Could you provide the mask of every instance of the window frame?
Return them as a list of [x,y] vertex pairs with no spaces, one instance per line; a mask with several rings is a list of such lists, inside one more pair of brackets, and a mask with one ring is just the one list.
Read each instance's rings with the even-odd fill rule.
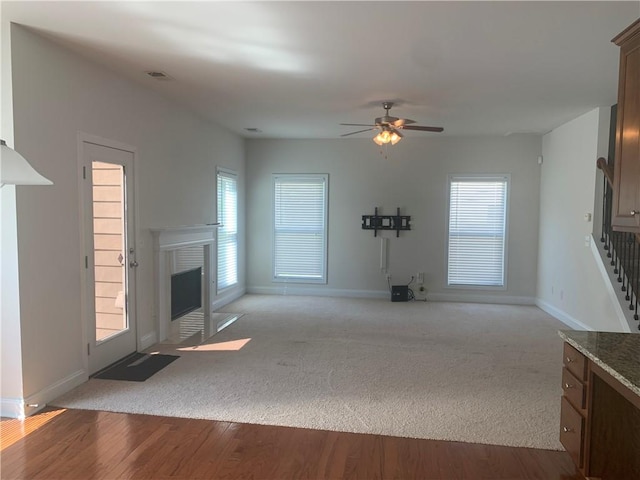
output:
[[220,279],[219,275],[220,269],[220,234],[223,227],[218,227],[216,246],[216,295],[238,286],[239,282],[239,273],[238,269],[239,263],[239,247],[238,224],[239,204],[238,200],[239,194],[238,183],[238,173],[233,170],[220,167],[216,167],[216,221],[221,223],[221,219],[219,215],[219,208],[220,210],[219,199],[220,193],[218,190],[219,177],[225,177],[235,181],[236,192],[236,212],[235,245],[236,249],[235,262],[235,267],[236,275],[235,282],[220,288]]
[[[506,291],[508,288],[508,257],[509,235],[509,220],[511,189],[511,174],[449,174],[447,177],[447,204],[445,238],[445,273],[444,284],[445,288],[454,289],[496,291]],[[502,285],[459,284],[449,284],[449,277],[450,220],[451,210],[451,193],[452,183],[456,181],[463,181],[492,182],[501,181],[505,182],[504,230],[503,241],[503,266]]]
[[[272,203],[271,209],[272,249],[271,276],[273,282],[280,283],[323,284],[328,284],[328,232],[329,188],[329,174],[283,173],[272,174],[272,183],[271,187]],[[322,268],[322,273],[321,278],[313,278],[297,276],[280,276],[276,274],[276,237],[277,233],[276,222],[276,189],[279,179],[286,179],[290,181],[298,181],[321,180],[324,187],[323,210],[323,215]]]

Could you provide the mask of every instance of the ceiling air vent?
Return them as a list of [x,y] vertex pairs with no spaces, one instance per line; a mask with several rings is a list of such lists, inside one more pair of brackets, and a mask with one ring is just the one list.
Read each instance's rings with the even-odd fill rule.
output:
[[263,133],[261,132],[263,131],[258,128],[251,127],[249,128],[245,128],[245,130],[251,133]]
[[173,78],[171,77],[165,73],[160,71],[148,71],[146,72],[145,72],[148,76],[157,80],[170,80]]

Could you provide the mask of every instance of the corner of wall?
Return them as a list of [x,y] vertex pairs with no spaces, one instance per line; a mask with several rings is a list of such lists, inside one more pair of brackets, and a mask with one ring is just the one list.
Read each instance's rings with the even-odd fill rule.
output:
[[88,375],[86,370],[82,369],[77,371],[70,375],[25,398],[0,398],[0,414],[2,417],[22,419],[26,417],[34,414],[43,409],[49,403],[67,392],[80,385],[88,380]]
[[23,419],[25,416],[24,399],[20,398],[0,398],[0,416],[7,418],[12,418]]
[[[599,156],[605,156],[608,145],[609,112],[607,108],[596,108],[570,121],[543,136],[543,155],[545,160],[541,176],[540,193],[540,219],[538,257],[537,295],[536,305],[572,328],[592,330],[620,331],[622,326],[591,250],[594,226],[586,221],[585,214],[595,211],[596,179],[596,161]],[[597,221],[598,216],[591,216]]]

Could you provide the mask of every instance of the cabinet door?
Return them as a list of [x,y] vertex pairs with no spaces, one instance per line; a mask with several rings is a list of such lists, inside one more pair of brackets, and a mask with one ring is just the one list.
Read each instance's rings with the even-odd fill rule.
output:
[[614,189],[612,227],[616,230],[640,233],[640,20],[636,22],[612,41],[621,47],[616,134],[616,145],[614,175]]
[[569,402],[566,397],[561,397],[561,418],[560,441],[574,461],[577,466],[583,468],[584,452],[584,419],[573,407]]

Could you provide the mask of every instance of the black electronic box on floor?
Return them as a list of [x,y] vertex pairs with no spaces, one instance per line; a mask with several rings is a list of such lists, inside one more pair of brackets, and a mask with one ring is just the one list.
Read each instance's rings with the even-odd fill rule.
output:
[[392,286],[391,295],[391,302],[408,302],[408,285],[398,285],[396,286]]

